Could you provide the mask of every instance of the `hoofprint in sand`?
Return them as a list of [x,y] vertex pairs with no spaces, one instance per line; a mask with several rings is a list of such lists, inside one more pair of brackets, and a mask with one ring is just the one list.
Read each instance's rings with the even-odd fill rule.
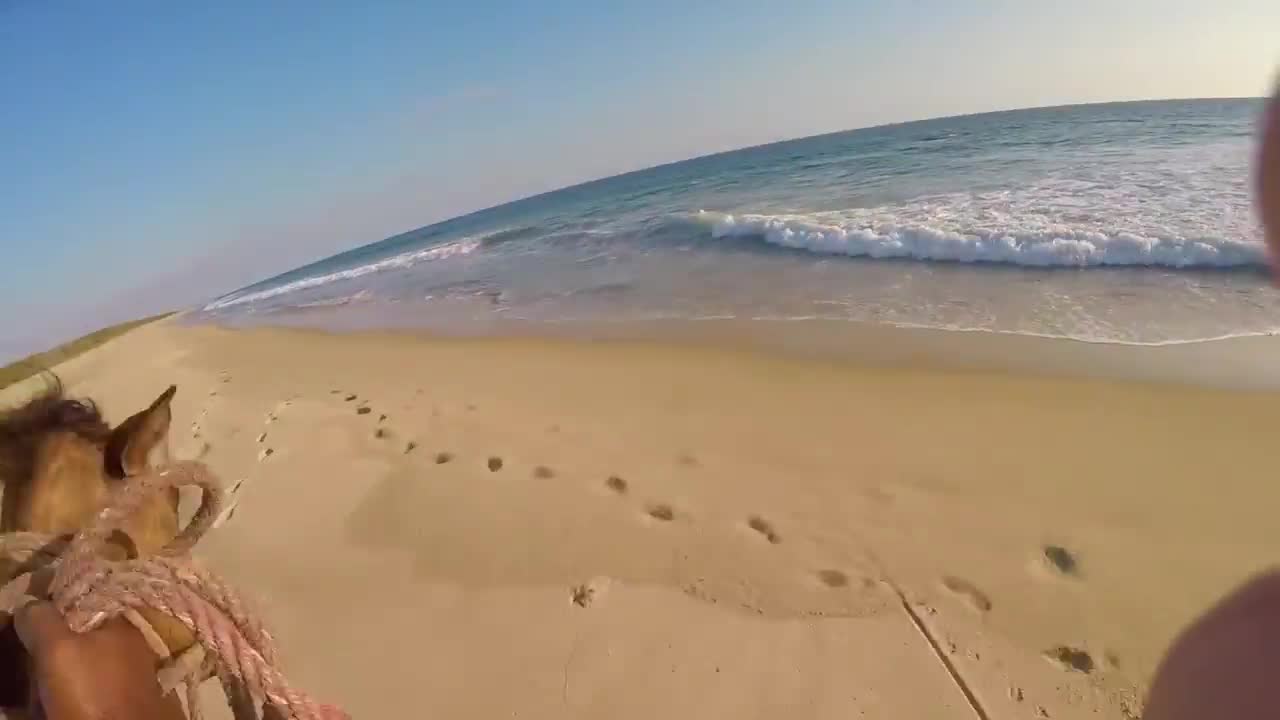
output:
[[299,331],[192,328],[164,322],[142,328],[59,368],[74,392],[98,398],[112,418],[176,382],[173,446],[178,457],[202,457],[236,491],[219,527],[196,552],[257,600],[283,646],[285,668],[295,681],[361,717],[618,717],[1132,718],[1161,652],[1179,628],[1236,584],[1275,560],[1270,516],[1280,492],[1267,473],[1280,402],[1271,394],[915,367],[905,370],[765,356],[726,348],[523,340],[437,340],[382,334],[335,336]]

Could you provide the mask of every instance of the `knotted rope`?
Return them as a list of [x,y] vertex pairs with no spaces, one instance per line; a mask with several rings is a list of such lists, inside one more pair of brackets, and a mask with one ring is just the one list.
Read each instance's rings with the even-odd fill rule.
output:
[[[91,523],[70,540],[33,532],[15,532],[0,536],[0,557],[10,558],[28,569],[0,588],[0,612],[13,612],[31,600],[33,575],[52,567],[53,575],[48,587],[48,595],[74,632],[88,632],[113,617],[124,616],[137,626],[155,650],[167,657],[168,649],[136,611],[150,609],[173,617],[191,630],[205,657],[192,662],[178,657],[177,674],[161,672],[161,682],[167,692],[176,682],[186,681],[188,711],[194,719],[199,717],[195,689],[211,670],[220,678],[238,718],[256,717],[258,706],[296,720],[350,720],[343,710],[319,703],[290,685],[278,668],[274,640],[233,589],[190,557],[189,551],[212,525],[224,495],[220,484],[201,462],[180,462],[156,473],[133,477],[121,485]],[[192,519],[176,538],[153,556],[121,561],[109,561],[101,552],[109,537],[154,493],[186,485],[197,486],[202,492],[201,505]]]

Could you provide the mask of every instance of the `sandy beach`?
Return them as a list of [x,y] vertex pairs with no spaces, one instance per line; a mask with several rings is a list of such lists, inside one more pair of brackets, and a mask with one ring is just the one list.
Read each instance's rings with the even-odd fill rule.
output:
[[[749,344],[424,337],[408,334],[190,327],[168,320],[140,328],[57,368],[75,394],[93,397],[118,422],[172,383],[179,385],[170,440],[176,457],[205,460],[234,490],[235,509],[196,552],[253,598],[279,636],[287,671],[300,685],[362,717],[1132,718],[1163,650],[1182,626],[1228,590],[1276,560],[1272,520],[1280,491],[1268,473],[1280,402],[1230,368],[1262,367],[1280,348],[1271,338],[1187,348],[1044,347],[1099,356],[1077,374],[1027,360],[995,362],[989,336],[933,332],[934,349],[880,362],[760,351]],[[1200,368],[1222,380],[1200,388],[1172,368]],[[885,336],[867,337],[861,345],[886,346]],[[1108,370],[1137,364],[1151,374]]]

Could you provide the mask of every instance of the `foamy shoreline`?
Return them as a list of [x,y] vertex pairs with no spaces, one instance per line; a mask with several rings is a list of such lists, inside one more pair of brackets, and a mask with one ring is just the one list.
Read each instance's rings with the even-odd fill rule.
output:
[[[592,341],[651,342],[734,347],[773,354],[827,361],[848,361],[876,366],[991,371],[1038,375],[1181,384],[1230,389],[1280,390],[1280,336],[1269,334],[1228,335],[1215,338],[1149,343],[1120,342],[976,329],[917,327],[821,319],[734,319],[724,318],[615,322],[533,322],[492,318],[485,321],[468,320],[429,328],[415,327],[412,319],[397,326],[396,322],[370,326],[371,318],[359,313],[346,322],[336,313],[280,318],[276,328],[301,328],[341,334],[388,333],[427,338],[543,338]],[[255,321],[242,327],[274,327],[270,322]]]

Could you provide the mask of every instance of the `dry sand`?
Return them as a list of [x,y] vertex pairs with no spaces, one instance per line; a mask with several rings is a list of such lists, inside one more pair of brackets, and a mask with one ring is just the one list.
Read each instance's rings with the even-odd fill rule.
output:
[[[304,331],[189,328],[165,321],[138,330],[59,368],[74,392],[97,398],[111,418],[121,420],[173,382],[179,386],[171,439],[177,457],[202,458],[236,490],[236,509],[197,551],[257,601],[282,643],[286,670],[299,684],[363,717],[535,718],[612,717],[975,718],[964,684],[990,718],[1131,718],[1163,648],[1195,614],[1275,558],[1274,512],[1280,493],[1269,472],[1280,406],[1274,395],[1167,385],[945,369],[945,363],[914,363],[906,369],[768,355],[725,347],[516,339],[433,339],[387,334],[336,336]],[[983,342],[952,333],[952,343]]]

